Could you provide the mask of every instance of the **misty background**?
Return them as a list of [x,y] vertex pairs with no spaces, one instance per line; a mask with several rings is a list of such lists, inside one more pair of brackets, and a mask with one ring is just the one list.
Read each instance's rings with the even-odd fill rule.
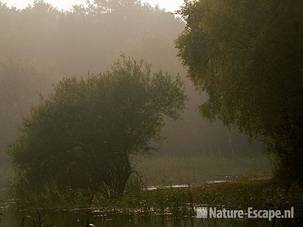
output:
[[18,128],[24,117],[29,114],[31,106],[38,103],[40,98],[51,90],[54,83],[67,76],[85,77],[92,73],[96,73],[106,71],[117,57],[122,54],[138,59],[142,59],[151,64],[155,71],[161,69],[169,72],[173,75],[180,75],[185,85],[188,100],[182,118],[177,121],[168,121],[162,133],[164,138],[161,142],[154,145],[160,149],[149,154],[133,157],[133,161],[147,185],[186,183],[196,183],[207,180],[224,178],[228,176],[262,176],[271,174],[269,160],[263,149],[263,145],[249,139],[235,130],[224,128],[221,122],[210,122],[202,117],[199,111],[199,106],[207,96],[196,91],[177,55],[177,51],[175,47],[175,39],[183,31],[185,24],[179,17],[158,7],[132,0],[114,1],[105,7],[103,1],[96,1],[95,4],[79,5],[68,11],[62,11],[45,2],[38,1],[24,9],[9,8],[5,3],[0,3],[0,163],[1,185],[4,185],[10,173],[10,162],[6,154],[7,147],[16,139]]

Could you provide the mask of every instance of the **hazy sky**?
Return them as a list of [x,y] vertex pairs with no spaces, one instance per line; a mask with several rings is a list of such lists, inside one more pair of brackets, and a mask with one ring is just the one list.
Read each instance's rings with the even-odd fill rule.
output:
[[[179,7],[183,2],[183,0],[142,0],[142,2],[147,2],[151,4],[151,5],[155,5],[157,4],[161,7],[159,8],[164,8],[168,10],[169,11],[173,11],[179,8]],[[77,4],[83,3],[86,1],[84,0],[45,0],[45,2],[48,2],[57,7],[63,9],[70,9],[71,6]],[[29,4],[33,2],[33,0],[0,0],[1,2],[5,2],[9,6],[15,6],[18,8],[22,8],[26,7]]]

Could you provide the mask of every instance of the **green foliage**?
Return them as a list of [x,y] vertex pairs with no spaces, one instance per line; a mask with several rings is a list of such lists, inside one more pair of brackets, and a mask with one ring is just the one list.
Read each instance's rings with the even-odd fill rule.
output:
[[49,183],[54,183],[60,190],[83,190],[93,194],[98,191],[102,191],[110,196],[114,196],[123,193],[127,181],[132,171],[131,165],[129,161],[129,155],[149,150],[151,140],[158,137],[160,130],[163,126],[165,117],[177,118],[179,110],[183,108],[184,100],[182,85],[179,79],[173,79],[165,72],[152,73],[149,65],[122,56],[112,67],[110,71],[97,75],[91,75],[86,79],[67,78],[58,83],[53,92],[46,98],[41,100],[40,104],[32,109],[31,116],[24,121],[20,138],[11,149],[10,153],[17,168],[21,187],[28,188],[32,192],[40,192]]
[[187,23],[186,29],[177,41],[180,56],[189,68],[191,78],[200,89],[207,92],[209,96],[208,101],[201,106],[202,113],[210,119],[220,119],[227,125],[237,125],[243,132],[266,143],[269,150],[274,151],[280,159],[278,175],[287,179],[303,179],[301,168],[303,164],[302,144],[303,126],[303,99],[302,52],[303,18],[301,13],[303,9],[303,2],[298,0],[290,2],[284,0],[278,1],[268,0],[264,1],[236,0],[227,1],[221,0],[202,0],[194,2],[188,2],[180,12]]

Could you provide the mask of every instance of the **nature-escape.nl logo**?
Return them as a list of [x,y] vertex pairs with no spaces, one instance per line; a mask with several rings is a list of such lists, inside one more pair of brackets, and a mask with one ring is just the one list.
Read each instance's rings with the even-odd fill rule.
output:
[[196,214],[196,218],[205,219],[266,219],[270,221],[274,219],[293,219],[294,217],[294,207],[289,208],[291,209],[283,210],[259,210],[255,209],[252,207],[248,207],[247,210],[231,210],[223,208],[221,209],[214,207],[196,207],[195,210]]

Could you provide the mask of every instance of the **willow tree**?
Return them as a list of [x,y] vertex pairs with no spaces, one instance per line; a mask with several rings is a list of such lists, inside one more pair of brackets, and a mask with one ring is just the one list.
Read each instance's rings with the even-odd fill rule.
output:
[[286,180],[303,180],[302,168],[303,164],[303,59],[303,19],[302,15],[303,7],[303,2],[299,0],[290,1],[260,0],[255,1],[247,0],[240,1],[236,0],[201,0],[193,2],[189,2],[182,8],[181,13],[187,24],[185,31],[178,39],[177,44],[184,64],[188,66],[191,78],[199,89],[208,92],[209,100],[200,107],[203,115],[211,119],[220,119],[227,125],[236,125],[245,133],[264,142],[269,150],[277,154],[278,162],[277,176]]
[[166,117],[177,118],[179,110],[183,108],[184,98],[181,80],[162,72],[152,73],[150,67],[142,62],[137,62],[132,59],[123,57],[112,66],[111,70],[99,75],[92,75],[87,79],[67,78],[59,82],[52,93],[37,106],[33,108],[30,116],[24,121],[20,137],[11,150],[11,154],[18,173],[19,187],[27,190],[31,193],[41,193],[50,182],[62,191],[69,190],[89,192],[105,192],[110,196],[117,196],[123,193],[127,181],[132,171],[129,155],[149,150],[151,140],[157,138]]

